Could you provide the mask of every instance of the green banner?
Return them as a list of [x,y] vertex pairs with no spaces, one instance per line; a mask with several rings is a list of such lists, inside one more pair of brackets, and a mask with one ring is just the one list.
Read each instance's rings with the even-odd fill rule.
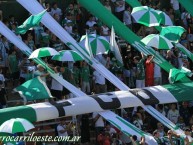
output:
[[191,14],[192,17],[193,15],[193,1],[191,0],[178,0],[183,7]]
[[[155,56],[154,61],[156,63],[162,68],[168,72],[173,66],[168,62],[158,53],[150,47],[146,46],[141,42],[141,38],[136,35],[127,27],[119,20],[98,1],[97,0],[93,0],[91,4],[88,0],[79,0],[80,4],[86,8],[88,10],[94,15],[96,16],[104,23],[109,27],[111,28],[113,24],[115,30],[117,34],[123,38],[134,47],[139,51],[145,54],[146,55],[150,54]],[[190,81],[188,80],[190,79],[186,78],[182,81],[185,82]],[[100,11],[97,10],[101,9],[100,10]]]

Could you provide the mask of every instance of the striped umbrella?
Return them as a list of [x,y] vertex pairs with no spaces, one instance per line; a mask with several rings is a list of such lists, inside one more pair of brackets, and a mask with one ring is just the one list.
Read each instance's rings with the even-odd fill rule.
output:
[[15,119],[11,119],[4,122],[0,127],[0,132],[9,133],[13,134],[14,133],[22,132],[26,132],[31,129],[35,127],[34,126],[32,123],[25,119],[21,118],[13,118]]
[[134,7],[131,14],[137,23],[139,23],[149,27],[154,26],[159,26],[160,24],[161,19],[160,18],[159,14],[153,9],[146,6],[142,6],[138,7]]
[[147,36],[141,40],[142,42],[148,46],[154,47],[158,49],[167,50],[171,49],[173,46],[171,42],[166,38],[163,36],[156,34],[151,34]]
[[179,42],[179,38],[180,39],[182,34],[186,31],[183,27],[179,26],[170,26],[166,27],[162,27],[160,34],[161,35],[165,37],[171,41],[176,43]]
[[[107,53],[110,49],[110,46],[108,41],[105,37],[94,34],[89,34],[88,37],[89,37],[89,41],[92,51],[94,55]],[[83,47],[85,48],[85,44],[86,36],[87,35],[82,36],[80,41],[79,44]]]
[[63,61],[75,61],[73,62],[78,61],[84,60],[80,55],[78,52],[71,50],[61,50],[63,51],[59,51],[59,54],[52,57],[52,60]]
[[161,22],[160,23],[167,26],[173,26],[173,23],[171,19],[165,12],[157,10],[155,10],[159,15],[161,19]]
[[29,57],[29,59],[36,58],[44,57],[51,56],[59,54],[55,49],[48,47],[42,47],[44,48],[35,49],[37,50],[33,51]]

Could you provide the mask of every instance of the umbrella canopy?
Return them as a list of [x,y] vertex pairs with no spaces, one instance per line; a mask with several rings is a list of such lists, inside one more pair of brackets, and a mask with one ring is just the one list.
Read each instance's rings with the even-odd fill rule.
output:
[[36,58],[44,57],[51,56],[59,54],[55,49],[48,47],[42,47],[44,48],[35,49],[37,50],[33,51],[29,57],[29,59]]
[[[107,53],[110,49],[110,45],[108,41],[105,37],[94,34],[90,34],[88,35],[90,46],[91,46],[92,52],[94,55]],[[82,36],[80,41],[79,44],[83,47],[85,48],[85,44],[86,36],[87,35]]]
[[59,55],[56,55],[52,57],[52,60],[63,61],[74,61],[72,62],[84,60],[80,55],[78,52],[71,50],[63,50],[59,52]]
[[175,68],[171,69],[170,68],[169,77],[169,81],[170,83],[174,83],[178,81],[187,76],[191,77],[193,74],[190,70],[184,67],[182,67],[181,70]]
[[154,26],[159,26],[160,24],[161,19],[160,18],[159,14],[153,9],[146,6],[142,6],[138,7],[134,7],[131,14],[137,23],[139,23],[149,27]]
[[32,123],[25,119],[21,118],[16,118],[8,120],[7,121],[3,123],[0,127],[0,132],[11,133],[11,134],[21,132],[26,132],[31,129],[35,127],[34,126]]
[[165,37],[171,41],[177,43],[179,40],[182,34],[186,31],[183,27],[179,26],[170,26],[166,27],[162,27],[160,34],[161,35]]
[[166,13],[162,11],[157,10],[155,11],[159,14],[161,21],[160,23],[167,26],[173,26],[173,23],[171,19]]
[[166,38],[163,36],[156,34],[151,34],[147,36],[141,40],[142,42],[148,46],[154,47],[160,49],[164,50],[168,50],[172,48],[173,46],[171,42]]

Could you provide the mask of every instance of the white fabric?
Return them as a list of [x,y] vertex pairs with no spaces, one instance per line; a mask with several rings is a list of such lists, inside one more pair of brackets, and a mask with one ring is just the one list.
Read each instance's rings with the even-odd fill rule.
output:
[[5,79],[3,74],[0,74],[0,80],[3,82],[5,82]]
[[52,16],[54,16],[54,14],[58,14],[60,17],[62,14],[62,12],[60,8],[54,9],[52,8],[50,13],[51,13]]
[[132,23],[131,18],[131,13],[127,10],[125,11],[124,12],[123,17],[123,21],[126,25],[130,25]]
[[136,88],[141,88],[145,87],[145,80],[136,80]]
[[170,0],[170,4],[171,3],[174,10],[179,10],[179,4],[178,0]]
[[94,82],[102,85],[106,84],[105,83],[105,77],[101,75],[98,71],[94,71],[93,74],[93,79],[96,81]]
[[[101,115],[95,123],[95,127],[104,127],[104,122],[102,116],[101,118]],[[93,112],[92,116],[93,120],[98,114],[97,112]]]
[[156,64],[154,64],[154,78],[159,77],[161,77],[161,70],[160,66],[159,66]]
[[96,22],[94,21],[88,21],[87,20],[86,25],[88,25],[90,28],[94,26],[95,23],[96,25]]
[[66,125],[61,125],[60,123],[57,127],[58,136],[68,136],[68,134],[66,130],[64,133],[61,133],[59,132],[66,129]]
[[[58,81],[53,78],[51,84],[51,89],[56,90],[62,91],[63,89],[63,85],[61,85]],[[60,73],[56,73],[56,75],[61,76],[59,77],[63,78],[61,74]]]
[[167,118],[173,122],[173,123],[177,123],[179,115],[179,111],[177,110],[174,111],[170,109],[168,112]]

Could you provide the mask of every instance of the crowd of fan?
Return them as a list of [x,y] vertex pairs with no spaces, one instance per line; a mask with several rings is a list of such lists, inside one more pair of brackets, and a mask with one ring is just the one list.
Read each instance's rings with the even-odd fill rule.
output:
[[[12,79],[13,88],[36,76],[40,76],[42,80],[46,82],[56,100],[66,99],[76,97],[60,84],[49,76],[49,73],[45,70],[43,66],[34,64],[33,60],[28,60],[27,55],[22,55],[21,51],[3,36],[1,34],[0,43],[0,80],[1,85],[0,94],[0,107],[3,108],[7,107],[6,98],[6,93],[3,87],[7,88],[7,80]],[[111,53],[98,55],[94,57],[122,81],[131,88],[141,88],[146,86],[150,86],[168,84],[168,73],[161,69],[157,64],[153,63],[154,56],[150,55],[146,57],[138,52],[118,36],[117,41],[121,51],[124,62],[123,68]],[[168,130],[159,122],[158,122],[140,107],[134,108],[127,108],[123,110],[116,110],[117,113],[140,129],[153,134],[153,135],[160,145],[165,144],[169,145],[180,144],[183,139],[186,143],[191,141],[190,136],[193,136],[193,102],[183,102],[178,104],[173,104],[155,105],[156,109],[183,130],[188,137],[182,139],[182,137],[170,130]],[[96,17],[90,14],[75,1],[71,3],[64,9],[59,8],[56,2],[51,4],[44,1],[40,1],[54,19],[78,42],[84,33],[97,34],[106,37],[108,41],[110,37],[110,29]],[[89,66],[85,61],[75,62],[57,62],[48,57],[43,59],[56,73],[75,86],[79,88],[88,95],[119,90],[108,81],[98,72]],[[90,138],[90,131],[91,127],[95,128],[96,134],[96,143],[100,145],[110,145],[110,143],[119,144],[138,144],[137,139],[135,135],[129,137],[122,133],[107,122],[97,113],[92,113],[93,124],[89,127],[89,120],[90,114],[83,115],[79,118],[81,134],[81,142],[84,144],[89,144]],[[193,53],[193,19],[187,11],[181,6],[177,0],[140,0],[142,4],[164,11],[169,15],[175,25],[182,25],[187,31],[181,36],[180,43]],[[38,48],[48,46],[54,48],[58,51],[70,48],[65,45],[48,29],[41,24],[29,31],[24,35],[16,35],[33,51]],[[124,0],[106,0],[102,2],[107,9],[117,16],[121,21],[138,35],[144,37],[151,33],[158,33],[154,28],[148,28],[139,24],[134,23],[131,13],[132,8],[126,4]],[[171,50],[167,51],[158,51],[162,56],[177,68],[185,67],[193,71],[193,64],[190,59],[176,48]],[[3,17],[3,12],[0,10],[0,18],[14,33],[16,28],[19,25],[13,14],[7,18]],[[142,137],[140,144],[145,144],[145,139]],[[59,131],[60,134],[60,126]]]

